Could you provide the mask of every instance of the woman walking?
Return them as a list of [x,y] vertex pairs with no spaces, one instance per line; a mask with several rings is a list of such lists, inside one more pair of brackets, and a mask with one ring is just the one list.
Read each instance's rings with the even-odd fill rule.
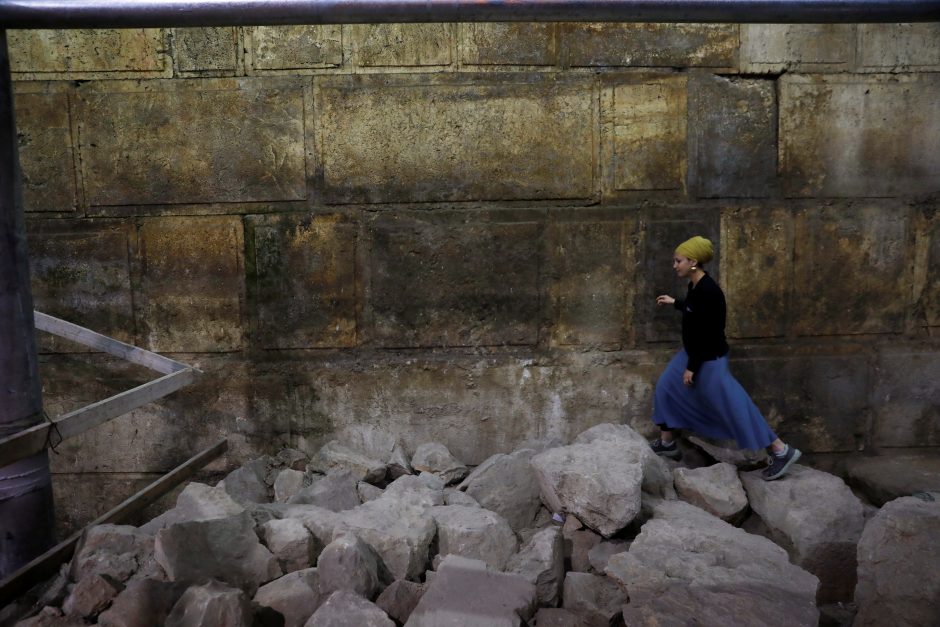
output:
[[726,303],[722,290],[703,268],[714,255],[712,241],[700,236],[695,236],[679,245],[674,254],[673,267],[680,278],[689,280],[687,295],[683,300],[660,294],[656,300],[658,305],[674,305],[682,314],[682,349],[672,359],[659,379],[655,389],[653,421],[661,428],[660,438],[650,443],[656,454],[675,459],[682,457],[674,435],[674,429],[687,429],[708,437],[723,439],[734,439],[740,448],[751,449],[767,448],[771,462],[761,474],[766,481],[781,478],[802,455],[799,450],[784,443],[777,437],[746,392],[731,374],[728,367],[728,345],[725,337]]

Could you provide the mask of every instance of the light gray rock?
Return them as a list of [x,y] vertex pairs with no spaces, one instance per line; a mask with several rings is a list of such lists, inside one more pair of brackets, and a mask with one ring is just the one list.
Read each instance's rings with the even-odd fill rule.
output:
[[398,624],[405,624],[419,602],[425,591],[425,584],[400,579],[393,582],[383,590],[374,603]]
[[496,570],[502,570],[510,558],[518,550],[518,541],[507,521],[498,514],[482,507],[458,506],[440,506],[431,508],[430,513],[437,525],[438,535],[438,552],[441,557],[451,554],[482,561]]
[[173,607],[190,584],[183,582],[169,582],[145,578],[130,581],[125,589],[115,597],[109,609],[99,615],[97,624],[103,627],[163,627],[168,616]]
[[340,590],[331,594],[309,619],[304,627],[395,627],[395,623],[376,605],[356,594],[345,590]]
[[386,474],[386,467],[385,463],[362,454],[341,444],[337,441],[333,440],[324,445],[311,460],[308,468],[325,474],[334,473],[340,471],[348,471],[356,481],[366,481],[370,483],[376,483],[382,480]]
[[668,616],[672,624],[690,624],[740,626],[816,626],[819,617],[815,602],[818,580],[815,576],[790,563],[786,551],[765,538],[749,534],[692,505],[679,501],[664,501],[655,507],[652,519],[647,521],[627,552],[612,555],[605,572],[629,592],[630,602],[622,608],[626,624],[655,624],[659,617]]
[[547,436],[543,437],[531,438],[525,440],[517,445],[514,450],[519,451],[528,449],[535,451],[536,454],[552,448],[557,448],[566,445],[566,442],[556,437]]
[[401,444],[394,434],[373,424],[355,424],[342,427],[335,433],[336,440],[353,450],[361,453],[367,457],[380,461],[387,465],[388,477],[393,480],[405,474],[413,474],[406,454]]
[[270,608],[280,613],[284,618],[284,627],[302,627],[320,604],[321,599],[318,593],[318,577],[316,568],[310,568],[290,573],[260,587],[252,600],[260,606]]
[[536,587],[537,597],[539,606],[558,606],[565,573],[564,568],[564,553],[561,527],[548,527],[534,533],[527,543],[522,547],[518,553],[511,557],[505,568],[506,572],[519,574]]
[[453,488],[447,488],[443,491],[444,501],[444,505],[461,505],[475,507],[482,507],[475,499],[459,489]]
[[571,523],[577,518],[569,515],[563,528],[563,535],[565,542],[565,556],[570,562],[572,571],[586,573],[592,571],[589,557],[589,552],[603,541],[603,537],[589,529]]
[[357,487],[357,492],[360,502],[365,502],[377,499],[382,496],[384,490],[371,484],[364,482],[358,482]]
[[211,625],[213,627],[252,627],[253,613],[249,599],[242,590],[230,587],[216,581],[211,581],[203,585],[191,586],[178,600],[166,620],[165,627],[202,627]]
[[288,502],[303,488],[308,484],[309,479],[305,472],[286,468],[277,473],[274,483],[274,501],[281,503]]
[[650,494],[668,499],[675,498],[672,473],[665,460],[653,452],[646,438],[627,425],[623,424],[602,423],[586,430],[576,437],[574,444],[587,444],[600,440],[620,445],[625,455],[640,462],[643,469],[642,490]]
[[90,575],[103,575],[119,582],[125,582],[142,568],[149,570],[148,563],[153,563],[154,541],[152,536],[128,525],[107,525],[95,525],[86,531],[73,558],[70,569],[70,577],[77,582]]
[[443,482],[433,475],[428,475],[438,482],[430,486],[428,477],[405,475],[395,480],[386,487],[382,497],[402,501],[425,507],[444,505]]
[[289,500],[289,504],[303,504],[316,505],[337,512],[348,510],[358,506],[361,502],[357,488],[358,479],[349,470],[337,470],[319,479],[302,489]]
[[394,579],[415,579],[424,572],[427,566],[429,548],[437,527],[429,512],[430,508],[390,497],[387,491],[381,498],[363,504],[345,513],[334,528],[334,538],[347,533],[352,533],[374,548]]
[[740,470],[748,470],[765,467],[767,462],[767,452],[763,450],[757,450],[739,449],[733,441],[715,440],[698,436],[689,436],[687,439],[689,443],[699,448],[715,460],[736,466]]
[[535,586],[516,574],[501,573],[488,569],[484,562],[449,555],[443,559],[435,577],[427,585],[427,589],[406,623],[406,627],[442,627],[446,625],[458,625],[462,627],[520,627],[535,614],[537,599]]
[[856,548],[865,523],[864,510],[861,502],[841,479],[833,475],[804,466],[794,465],[786,477],[780,480],[769,482],[762,480],[759,470],[740,474],[751,506],[771,531],[771,539],[787,549],[793,562],[820,578],[819,604],[851,600],[856,582]]
[[270,502],[272,496],[270,487],[267,483],[266,479],[275,462],[271,457],[265,456],[249,461],[231,472],[216,486],[222,488],[237,502],[244,505],[254,503],[265,503]]
[[532,457],[531,462],[539,482],[542,500],[551,511],[571,513],[605,537],[610,537],[630,524],[640,512],[643,465],[638,455],[633,455],[617,441],[598,439],[592,442],[551,449]]
[[605,576],[576,572],[568,572],[565,577],[563,588],[564,609],[582,617],[588,624],[611,625],[621,613],[623,604],[627,601],[627,594],[615,581]]
[[614,555],[625,552],[629,549],[631,542],[624,540],[607,540],[599,543],[593,547],[588,552],[588,561],[590,565],[590,571],[599,574],[604,574],[606,568],[610,558]]
[[858,546],[858,583],[853,596],[858,609],[854,624],[857,627],[873,627],[887,624],[898,625],[940,625],[940,569],[937,564],[940,553],[940,493],[930,493],[934,501],[927,501],[912,497],[903,497],[887,503],[865,527]]
[[249,514],[244,513],[223,519],[177,523],[157,532],[154,551],[156,559],[171,581],[201,582],[211,578],[244,589],[252,596],[259,586],[279,577],[283,574],[274,555],[260,543],[254,529],[254,524]]
[[277,559],[281,569],[285,573],[306,569],[314,564],[323,547],[316,538],[299,519],[293,518],[271,520],[260,527],[261,536],[265,545]]
[[152,535],[162,528],[174,523],[225,518],[242,513],[246,509],[234,500],[222,487],[215,487],[195,482],[190,482],[177,497],[176,506],[140,527],[140,531]]
[[583,618],[568,610],[560,608],[544,608],[538,610],[535,616],[535,624],[539,627],[591,627]]
[[317,561],[318,589],[321,598],[325,598],[337,590],[348,590],[370,600],[374,599],[381,589],[383,581],[380,572],[380,559],[372,548],[354,535],[350,534],[338,537],[324,548]]
[[92,618],[108,607],[111,602],[124,587],[121,583],[106,575],[91,574],[79,580],[63,604],[62,609],[66,615],[88,618]]
[[693,469],[679,468],[674,469],[675,489],[680,499],[695,505],[728,522],[738,522],[746,512],[748,504],[747,496],[738,475],[737,468],[730,464],[721,462],[711,466]]
[[273,515],[279,519],[293,518],[299,520],[315,537],[318,541],[320,547],[324,546],[332,541],[335,527],[341,519],[342,515],[322,507],[311,505],[276,504],[264,507]]
[[476,500],[482,507],[500,514],[516,532],[531,527],[541,505],[538,479],[530,462],[535,453],[530,448],[507,455],[497,454],[487,459],[473,470],[458,487]]
[[847,461],[845,466],[846,480],[851,486],[856,488],[875,505],[879,507],[897,498],[921,492],[940,492],[940,456],[932,451],[923,453],[886,454],[873,457],[855,457]]
[[432,473],[441,478],[447,484],[457,482],[467,476],[469,469],[461,462],[455,458],[443,444],[433,442],[431,443],[424,443],[418,446],[411,460],[411,466],[415,471]]

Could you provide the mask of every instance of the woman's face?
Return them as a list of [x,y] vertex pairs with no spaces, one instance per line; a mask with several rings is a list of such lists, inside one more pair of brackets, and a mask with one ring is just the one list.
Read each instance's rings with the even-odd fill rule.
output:
[[696,262],[693,260],[675,253],[673,260],[673,268],[676,272],[679,278],[688,278],[693,267],[696,266]]

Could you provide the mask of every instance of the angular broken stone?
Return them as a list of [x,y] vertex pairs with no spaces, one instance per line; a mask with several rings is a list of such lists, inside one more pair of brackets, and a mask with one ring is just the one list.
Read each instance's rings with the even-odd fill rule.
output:
[[298,450],[289,448],[284,448],[277,453],[275,460],[278,465],[297,471],[303,471],[309,461],[308,455]]
[[736,467],[727,463],[721,462],[711,466],[693,469],[677,468],[674,471],[675,488],[679,498],[703,509],[727,522],[737,523],[745,513],[748,505],[748,501]]
[[79,581],[90,575],[101,575],[106,576],[118,582],[125,582],[148,562],[153,560],[154,546],[153,536],[128,525],[113,525],[107,524],[94,526],[86,531],[71,563],[70,573],[72,580]]
[[148,522],[140,527],[141,531],[152,535],[162,528],[174,523],[223,518],[239,514],[246,510],[243,506],[235,501],[223,488],[210,486],[195,482],[190,482],[178,496],[175,507]]
[[274,482],[274,500],[280,503],[287,502],[308,484],[308,478],[305,472],[288,468],[280,471],[277,475]]
[[285,573],[306,569],[315,563],[322,546],[316,538],[299,519],[293,518],[271,520],[260,527],[260,532],[265,545],[277,559],[281,569]]
[[562,584],[564,580],[564,554],[561,527],[548,527],[534,533],[527,543],[523,546],[517,554],[511,557],[505,568],[506,572],[519,574],[536,587],[539,606],[557,606],[560,599]]
[[200,627],[212,625],[214,627],[252,627],[253,613],[249,599],[242,590],[225,585],[216,581],[210,581],[203,585],[192,586],[184,592],[171,611],[165,623],[165,627]]
[[280,613],[284,618],[284,627],[302,627],[320,604],[320,597],[318,591],[318,577],[316,568],[310,568],[289,573],[260,587],[252,600],[260,606],[270,608]]
[[444,502],[445,505],[462,505],[476,507],[480,507],[480,505],[475,499],[459,489],[450,487],[443,490]]
[[170,582],[146,578],[130,581],[125,589],[117,595],[109,608],[98,616],[97,624],[103,627],[159,627],[164,625],[166,619],[173,607],[190,584],[185,582]]
[[271,492],[266,480],[269,471],[275,463],[273,459],[267,456],[263,456],[249,461],[228,474],[217,486],[222,488],[237,502],[241,504],[260,503],[266,503],[271,501]]
[[679,501],[663,501],[654,508],[653,518],[647,521],[627,552],[614,555],[609,559],[606,574],[618,582],[629,594],[630,602],[623,606],[623,618],[628,625],[654,624],[661,616],[669,616],[675,624],[734,625],[742,626],[761,625],[788,627],[817,625],[819,615],[816,606],[816,593],[819,583],[816,577],[791,563],[785,550],[765,538],[749,534],[690,504]]
[[411,465],[414,470],[421,472],[426,472],[434,474],[441,478],[445,484],[453,483],[462,479],[468,474],[469,470],[464,464],[455,458],[443,444],[434,442],[430,443],[424,443],[418,446],[411,460]]
[[541,497],[550,510],[574,515],[587,525],[605,537],[610,537],[631,523],[640,512],[643,465],[638,455],[632,455],[617,441],[598,439],[591,442],[550,449],[533,457],[531,462],[539,481]]
[[460,485],[459,489],[464,490],[482,506],[503,516],[515,532],[532,526],[535,517],[541,505],[539,482],[529,460],[536,454],[530,448],[507,455],[497,454],[487,459],[473,470]]
[[518,548],[518,541],[507,521],[498,514],[482,507],[459,506],[439,506],[431,508],[430,512],[437,525],[438,535],[438,552],[441,557],[452,554],[468,558],[481,560],[496,570],[501,570]]
[[565,543],[565,551],[566,557],[570,559],[571,566],[571,570],[576,572],[587,573],[591,571],[591,565],[589,557],[590,551],[600,544],[604,540],[601,536],[589,529],[579,529],[570,531],[566,528],[563,532]]
[[568,572],[565,577],[563,587],[564,609],[576,614],[592,624],[609,625],[621,614],[623,604],[627,601],[627,594],[615,581],[605,576],[578,572]]
[[584,431],[575,438],[573,444],[587,444],[600,440],[618,444],[622,449],[625,455],[640,462],[643,469],[642,489],[649,494],[669,499],[675,498],[672,473],[664,459],[652,452],[647,439],[626,424],[601,423]]
[[274,555],[260,543],[255,533],[253,520],[247,512],[229,518],[178,523],[161,530],[157,533],[155,544],[155,557],[171,581],[201,582],[211,578],[243,589],[252,596],[259,586],[276,578],[283,574]]
[[265,506],[266,510],[279,519],[293,518],[299,520],[314,536],[318,540],[320,548],[332,542],[335,527],[342,517],[340,514],[318,506],[310,505],[274,504]]
[[897,498],[921,492],[940,492],[940,457],[934,452],[880,455],[873,457],[858,457],[845,461],[846,481],[852,486],[860,490],[862,494],[878,507]]
[[75,616],[65,616],[59,608],[51,606],[45,606],[38,614],[19,621],[15,623],[15,627],[82,627],[87,624],[84,620]]
[[66,615],[88,618],[95,616],[108,607],[111,602],[124,587],[121,583],[106,575],[91,574],[80,579],[75,586],[63,604],[62,608]]
[[306,623],[306,627],[395,627],[395,623],[376,605],[356,594],[345,590],[338,590],[330,595]]
[[358,481],[349,470],[337,470],[315,481],[308,486],[302,489],[293,497],[289,500],[289,504],[306,504],[315,505],[338,512],[348,510],[358,506],[361,502],[358,495],[357,486]]
[[715,460],[736,466],[740,470],[748,470],[765,467],[767,462],[767,454],[765,450],[750,450],[738,448],[734,442],[715,440],[698,436],[688,436],[688,442],[699,448]]
[[535,616],[535,624],[539,627],[592,627],[584,618],[568,610],[560,608],[543,608],[538,610]]
[[393,480],[405,474],[413,474],[406,454],[401,444],[393,433],[370,424],[354,424],[340,428],[336,433],[336,439],[352,449],[361,453],[367,457],[380,461],[386,464],[389,479]]
[[858,545],[858,582],[853,596],[858,609],[853,625],[859,627],[873,627],[887,624],[900,625],[940,625],[940,569],[937,564],[940,553],[940,493],[931,493],[933,501],[910,497],[903,497],[887,503],[865,527]]
[[398,624],[405,624],[425,592],[425,584],[399,579],[391,583],[379,596],[375,601],[376,605]]
[[851,600],[856,582],[856,548],[865,523],[863,504],[839,477],[801,465],[794,465],[784,479],[770,482],[764,481],[757,470],[740,474],[751,506],[771,531],[771,539],[787,549],[793,562],[820,578],[819,604]]
[[421,477],[412,475],[406,475],[395,480],[386,487],[383,494],[384,497],[400,500],[406,500],[411,503],[427,507],[444,505],[443,482],[439,487],[429,486],[427,480]]
[[371,483],[378,483],[386,476],[386,467],[385,463],[366,456],[341,444],[337,441],[333,440],[324,445],[311,460],[308,468],[326,474],[339,471],[348,471],[356,481],[365,481]]
[[371,484],[364,482],[358,482],[357,487],[357,493],[360,502],[367,502],[381,497],[384,492],[384,490]]
[[629,549],[631,542],[624,540],[607,540],[599,543],[593,547],[588,552],[588,561],[590,565],[590,571],[599,574],[604,574],[605,570],[610,558],[614,555],[625,552]]
[[406,624],[409,627],[440,627],[444,625],[458,625],[462,627],[518,627],[533,616],[537,604],[536,587],[517,574],[501,573],[491,570],[481,561],[450,555],[443,559],[437,572]]
[[369,600],[373,600],[382,588],[380,559],[372,548],[354,535],[348,534],[337,537],[322,551],[317,562],[318,591],[322,599],[339,590],[346,590],[357,594]]

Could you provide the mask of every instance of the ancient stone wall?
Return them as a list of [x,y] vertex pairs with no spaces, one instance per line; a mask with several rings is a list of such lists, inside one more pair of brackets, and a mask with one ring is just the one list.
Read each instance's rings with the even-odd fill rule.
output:
[[[940,447],[940,213],[940,25],[795,26],[568,24],[442,24],[10,32],[34,290],[38,309],[203,368],[199,384],[61,445],[53,459],[60,513],[66,526],[85,520],[221,436],[229,436],[232,452],[218,467],[287,445],[311,449],[334,434],[369,428],[400,435],[408,446],[435,439],[472,464],[536,434],[567,437],[601,421],[626,422],[648,431],[653,384],[678,342],[678,318],[653,304],[656,294],[681,290],[670,268],[672,248],[698,232],[719,245],[712,269],[728,294],[734,371],[781,435],[810,452],[838,453],[889,447]],[[150,374],[43,337],[43,378],[47,409],[55,416],[148,380]]]

